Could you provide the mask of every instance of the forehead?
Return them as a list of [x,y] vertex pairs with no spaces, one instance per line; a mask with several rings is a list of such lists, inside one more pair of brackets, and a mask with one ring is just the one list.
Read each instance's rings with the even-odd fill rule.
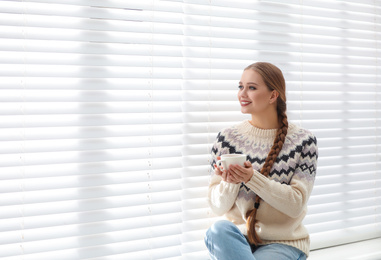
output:
[[243,72],[241,78],[240,83],[244,84],[253,83],[259,85],[263,85],[265,84],[260,74],[252,69],[248,69],[244,71]]

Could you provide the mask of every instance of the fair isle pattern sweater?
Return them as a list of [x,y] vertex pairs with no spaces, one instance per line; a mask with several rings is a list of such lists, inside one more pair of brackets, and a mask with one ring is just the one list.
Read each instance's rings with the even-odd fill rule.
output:
[[254,171],[253,177],[247,183],[235,184],[224,182],[220,176],[213,174],[210,181],[208,196],[208,201],[211,208],[217,215],[223,215],[239,227],[243,234],[247,234],[246,223],[246,212],[254,207],[256,193],[262,198],[257,214],[258,225],[256,229],[264,244],[279,243],[286,244],[298,248],[308,256],[310,243],[308,232],[302,223],[307,211],[307,203],[313,187],[316,171],[316,167],[318,154],[316,138],[312,133],[293,124],[289,124],[288,132],[283,147],[274,164],[268,177],[263,176],[260,171],[273,144],[277,129],[264,130],[252,126],[248,120],[237,125],[223,130],[219,133],[212,149],[212,166],[217,161],[217,157],[223,154],[236,153],[246,154],[248,160],[252,163]]

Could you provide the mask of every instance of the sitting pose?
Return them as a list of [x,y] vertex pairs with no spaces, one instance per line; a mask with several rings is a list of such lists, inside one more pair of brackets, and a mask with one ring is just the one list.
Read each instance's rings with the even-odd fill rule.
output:
[[[208,193],[208,202],[214,213],[218,215],[224,215],[227,220],[219,220],[207,230],[205,240],[211,259],[226,260],[230,259],[249,260],[293,260],[306,259],[309,253],[310,241],[308,232],[302,223],[307,211],[307,203],[313,187],[315,178],[318,153],[316,137],[309,131],[288,122],[286,112],[285,80],[280,69],[270,63],[258,62],[247,67],[243,72],[238,89],[238,99],[240,103],[242,113],[251,114],[251,119],[222,130],[218,135],[212,149],[214,173],[211,178]],[[215,164],[221,155],[234,153],[247,154],[247,160],[243,166],[233,164],[227,170]]]

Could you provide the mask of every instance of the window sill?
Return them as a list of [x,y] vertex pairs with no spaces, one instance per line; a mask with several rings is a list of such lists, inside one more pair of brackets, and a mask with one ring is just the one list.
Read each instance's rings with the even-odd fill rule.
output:
[[323,259],[327,260],[331,259],[352,260],[377,260],[381,259],[381,238],[376,238],[378,239],[374,239],[363,241],[337,246],[316,250],[311,251],[308,260],[319,260]]

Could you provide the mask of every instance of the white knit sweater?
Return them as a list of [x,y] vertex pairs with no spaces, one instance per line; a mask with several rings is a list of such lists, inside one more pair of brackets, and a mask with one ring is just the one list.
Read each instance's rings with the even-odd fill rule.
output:
[[256,193],[262,198],[260,206],[257,212],[257,218],[260,229],[258,233],[264,244],[279,243],[290,245],[299,249],[308,256],[310,243],[308,232],[302,223],[307,211],[307,203],[313,187],[316,171],[316,166],[318,154],[316,139],[312,133],[293,124],[289,124],[288,132],[282,149],[267,178],[259,173],[272,146],[277,130],[275,129],[265,130],[254,127],[247,120],[230,128],[225,129],[219,133],[212,149],[212,166],[216,161],[219,155],[233,153],[242,153],[247,155],[248,160],[252,163],[254,171],[253,177],[245,184],[234,184],[223,181],[221,177],[213,174],[209,186],[208,199],[211,209],[218,215],[223,215],[238,226],[243,233],[247,235],[246,222],[246,212],[254,207]]

